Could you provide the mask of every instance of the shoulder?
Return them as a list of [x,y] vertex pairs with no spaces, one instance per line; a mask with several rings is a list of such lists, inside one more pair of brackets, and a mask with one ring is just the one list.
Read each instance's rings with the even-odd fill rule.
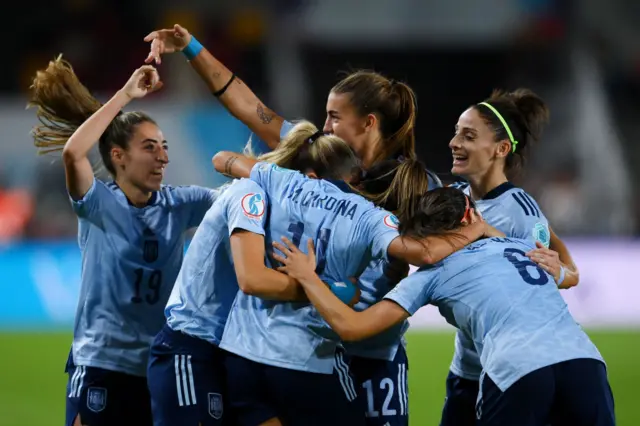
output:
[[518,187],[514,187],[501,196],[502,202],[509,205],[526,216],[545,218],[538,204],[534,198],[524,190]]
[[235,180],[228,186],[227,190],[232,193],[247,192],[264,193],[263,188],[256,182],[250,179],[241,179]]

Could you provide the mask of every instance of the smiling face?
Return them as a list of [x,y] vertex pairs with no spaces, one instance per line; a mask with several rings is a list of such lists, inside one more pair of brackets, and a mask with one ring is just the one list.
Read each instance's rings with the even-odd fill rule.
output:
[[134,186],[145,192],[156,191],[160,189],[164,174],[164,170],[169,161],[167,143],[160,129],[156,124],[148,122],[137,124],[126,149],[115,145],[111,151],[111,158],[119,176],[130,182]]
[[462,113],[455,128],[455,134],[449,145],[452,151],[453,161],[451,172],[454,175],[466,178],[473,176],[484,176],[497,167],[503,170],[506,157],[510,150],[510,141],[495,141],[495,134],[483,119],[475,108],[471,107]]

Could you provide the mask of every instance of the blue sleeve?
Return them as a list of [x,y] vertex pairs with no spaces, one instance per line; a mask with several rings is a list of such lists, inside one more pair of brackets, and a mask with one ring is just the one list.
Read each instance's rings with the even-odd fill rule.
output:
[[[272,151],[266,143],[262,140],[254,133],[252,132],[249,139],[253,152],[257,155],[268,152]],[[280,139],[283,139],[290,131],[294,126],[294,124],[290,122],[285,120],[282,125],[280,132]]]
[[371,242],[371,255],[373,259],[388,259],[387,252],[389,246],[393,240],[399,236],[398,231],[399,222],[397,218],[386,210],[376,208],[376,209],[365,213],[362,218],[364,223],[362,237]]
[[69,197],[74,211],[78,217],[94,222],[98,219],[98,215],[102,214],[105,207],[105,200],[113,197],[113,192],[109,189],[105,183],[99,180],[94,177],[92,185],[84,196],[78,200],[74,200],[71,196]]
[[231,192],[225,195],[227,206],[226,210],[229,236],[237,229],[241,229],[260,235],[266,234],[264,229],[267,209],[267,200],[264,192],[260,186],[251,180],[244,179],[237,182],[227,190]]
[[173,198],[180,204],[184,206],[184,213],[186,217],[187,229],[198,226],[219,195],[218,190],[197,186],[181,186],[174,188]]
[[435,286],[434,286],[437,275],[437,270],[432,269],[430,270],[416,272],[403,279],[388,293],[384,297],[384,299],[393,301],[399,305],[411,315],[431,301]]
[[253,167],[250,174],[250,179],[252,180],[262,187],[269,197],[278,197],[284,194],[289,184],[296,180],[306,179],[300,172],[282,168],[270,163],[262,162],[258,162]]

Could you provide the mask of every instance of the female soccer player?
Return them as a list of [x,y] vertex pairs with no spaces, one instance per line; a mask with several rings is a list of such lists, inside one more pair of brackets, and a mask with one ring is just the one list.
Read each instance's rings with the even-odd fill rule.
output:
[[[257,298],[239,295],[230,315],[221,344],[222,348],[237,355],[227,357],[232,404],[245,409],[240,424],[255,424],[277,415],[287,424],[362,424],[364,417],[359,407],[348,403],[357,397],[340,357],[335,362],[332,356],[336,347],[335,335],[320,322],[308,305],[266,303]],[[397,239],[397,219],[387,211],[378,209],[358,195],[345,193],[327,180],[306,179],[299,173],[269,165],[238,154],[222,152],[213,157],[216,169],[234,177],[250,176],[265,189],[271,206],[267,230],[268,240],[289,233],[297,243],[305,235],[315,236],[322,247],[318,270],[329,283],[342,282],[348,277],[361,272],[369,262],[365,256],[386,260],[386,254],[416,264],[436,261],[456,248],[437,239],[419,242]],[[308,122],[296,125],[276,151],[261,157],[323,178],[331,170],[339,171],[324,153],[335,136],[324,134]],[[331,373],[335,363],[345,393],[340,391],[340,382]],[[483,233],[484,225],[478,222],[473,233]],[[420,169],[419,177],[426,181],[424,169]],[[343,179],[349,176],[350,170],[342,170]],[[412,188],[412,181],[405,181],[406,187]],[[294,395],[288,389],[300,389]],[[256,334],[245,332],[257,328]],[[269,397],[276,400],[271,406]],[[404,165],[397,170],[408,170]]]
[[[351,181],[364,187],[380,185],[380,170],[394,173],[403,159],[416,161],[414,131],[416,112],[416,101],[414,92],[408,85],[390,80],[375,72],[360,71],[347,76],[332,88],[327,101],[327,116],[323,131],[339,136],[350,145],[362,161],[364,172]],[[294,125],[266,107],[248,87],[212,55],[183,27],[176,25],[172,28],[152,32],[144,39],[152,45],[146,61],[160,63],[162,54],[182,51],[212,92],[229,111],[246,125],[264,142],[259,151],[274,149]],[[356,372],[358,398],[366,399],[368,408],[367,426],[408,426],[407,368],[408,362],[404,345],[398,347],[395,343],[390,346],[377,347],[375,341],[360,343],[349,348],[351,366]],[[389,275],[388,264],[377,262],[369,266],[372,272],[361,275],[360,288],[367,288],[381,298],[396,281],[395,277],[385,282],[381,277],[385,269]],[[427,170],[428,188],[441,186],[440,178]],[[365,294],[361,302],[378,300]],[[390,402],[383,411],[382,406],[391,395]],[[382,383],[388,383],[390,378],[394,378],[391,387]],[[340,182],[334,182],[341,188],[347,190]],[[384,198],[374,200],[379,206]],[[396,272],[403,272],[407,267],[400,267]]]
[[[327,101],[327,116],[324,127],[325,132],[337,135],[349,144],[361,160],[365,171],[382,160],[402,158],[416,158],[414,129],[416,113],[416,98],[412,89],[404,83],[391,80],[377,73],[368,71],[358,71],[346,77],[332,88]],[[294,125],[266,107],[247,85],[219,61],[184,28],[176,24],[173,28],[154,31],[145,37],[145,42],[151,42],[150,53],[146,59],[147,63],[161,63],[161,55],[182,51],[212,92],[229,112],[246,125],[272,150]],[[436,175],[428,172],[433,187],[442,185]]]
[[[230,310],[239,288],[245,293],[266,300],[307,301],[300,286],[288,276],[265,266],[264,224],[269,210],[267,196],[258,184],[248,179],[231,182],[218,198],[199,226],[190,245],[165,311],[167,323],[152,344],[148,375],[155,426],[180,424],[186,426],[230,424],[225,409],[229,407],[224,368],[225,352],[218,348]],[[344,179],[349,177],[351,170],[358,167],[359,161],[345,142],[334,136],[318,144],[319,151],[307,151],[307,158],[297,162],[302,168],[326,178]],[[305,134],[294,131],[272,156],[290,153],[286,148],[299,142],[304,142]],[[277,419],[261,419],[253,425],[280,425]]]
[[[274,258],[284,265],[278,269],[298,280],[318,312],[344,340],[360,340],[377,334],[405,320],[425,304],[436,305],[447,321],[470,336],[481,357],[483,369],[477,413],[479,426],[515,425],[523,426],[570,425],[581,426],[611,426],[615,424],[612,394],[608,383],[604,361],[597,349],[571,315],[551,275],[527,258],[526,253],[535,247],[531,240],[512,238],[494,238],[478,240],[433,266],[426,266],[402,281],[381,302],[361,312],[356,312],[341,302],[327,290],[314,270],[317,264],[313,241],[308,240],[308,255],[302,253],[294,243],[283,237],[284,245],[274,242],[274,247],[284,255],[274,253]],[[411,219],[400,223],[400,235],[417,239],[438,235],[454,243],[461,239],[457,229],[468,224],[470,215],[475,206],[467,196],[455,188],[438,188],[423,195]]]
[[[184,231],[198,225],[216,197],[217,192],[201,187],[174,187],[161,185],[165,167],[168,163],[167,142],[157,124],[145,113],[121,111],[132,99],[144,97],[162,86],[154,67],[144,66],[136,70],[126,84],[106,104],[101,105],[78,80],[70,64],[59,57],[35,76],[29,105],[36,106],[41,125],[34,129],[35,145],[45,151],[61,150],[72,206],[79,219],[79,244],[82,255],[82,272],[80,298],[76,315],[72,348],[67,365],[68,376],[66,424],[99,425],[127,424],[152,425],[148,390],[145,376],[150,344],[164,323],[163,310],[182,263],[184,248]],[[97,143],[103,164],[114,180],[106,184],[95,178],[88,156],[89,152]]]
[[[529,252],[528,256],[554,277],[559,287],[567,288],[578,284],[578,271],[566,247],[549,226],[546,218],[534,199],[524,191],[510,183],[507,176],[514,174],[525,161],[528,149],[538,139],[548,117],[548,110],[543,100],[528,89],[520,89],[510,93],[496,91],[485,101],[472,106],[462,113],[456,126],[456,134],[449,144],[452,150],[453,160],[452,173],[465,179],[469,184],[456,185],[471,197],[485,220],[508,236],[537,241],[537,248]],[[442,415],[441,426],[473,426],[476,418],[475,407],[482,368],[473,343],[460,329],[456,334],[455,351],[446,383],[447,396]]]

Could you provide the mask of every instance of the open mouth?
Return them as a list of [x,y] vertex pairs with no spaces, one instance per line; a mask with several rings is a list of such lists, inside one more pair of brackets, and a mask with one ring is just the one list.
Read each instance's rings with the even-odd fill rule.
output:
[[461,166],[466,165],[468,161],[468,157],[458,154],[453,154],[453,166]]

